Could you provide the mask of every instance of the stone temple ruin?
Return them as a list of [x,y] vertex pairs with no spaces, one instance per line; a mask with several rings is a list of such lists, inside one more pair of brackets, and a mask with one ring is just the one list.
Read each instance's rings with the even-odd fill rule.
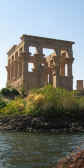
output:
[[[69,41],[59,40],[47,38],[40,37],[27,35],[22,35],[20,44],[16,45],[13,46],[8,52],[8,66],[6,67],[7,71],[7,87],[12,87],[18,89],[19,89],[22,87],[24,87],[26,95],[27,93],[28,95],[29,90],[33,88],[40,88],[44,86],[50,84],[54,86],[52,87],[57,87],[64,88],[68,90],[72,90],[73,88],[73,82],[72,65],[74,60],[73,56],[72,45],[75,43],[71,41]],[[43,48],[52,49],[55,51],[52,54],[46,57],[43,52]],[[31,54],[29,48],[31,47],[35,47],[35,52],[33,55]]]

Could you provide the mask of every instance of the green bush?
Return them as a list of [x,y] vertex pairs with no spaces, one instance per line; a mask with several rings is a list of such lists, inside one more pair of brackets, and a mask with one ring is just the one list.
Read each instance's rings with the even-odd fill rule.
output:
[[4,108],[7,104],[7,102],[0,98],[0,109]]
[[60,119],[60,116],[63,117],[64,108],[63,105],[63,97],[71,96],[71,93],[65,90],[66,89],[54,88],[50,85],[46,86],[44,88],[38,89],[33,89],[30,93],[27,99],[27,109],[28,113],[31,113],[33,115],[43,115],[49,118],[54,117],[59,117]]
[[82,96],[81,100],[79,97],[74,96],[73,92],[66,91],[65,89],[55,88],[54,88],[50,85],[48,85],[43,88],[39,89],[33,89],[30,93],[27,99],[26,100],[27,103],[26,110],[29,114],[34,115],[40,116],[40,115],[44,116],[48,118],[59,118],[64,119],[69,118],[73,121],[77,120],[79,119],[80,111],[83,107],[83,112],[84,110],[84,101]]
[[2,115],[2,114],[6,116],[7,115],[14,115],[19,114],[17,115],[22,114],[26,113],[25,112],[25,101],[23,99],[19,98],[16,99],[11,101],[5,106],[5,107],[0,110],[0,114]]
[[19,93],[16,89],[12,88],[3,88],[0,93],[1,93],[1,95],[7,98],[13,99],[21,94],[19,94]]
[[8,97],[10,94],[10,90],[7,88],[3,88],[0,93],[2,93],[0,94],[6,97]]
[[[19,96],[19,97],[13,100],[11,99],[9,99],[5,101],[5,98],[4,99],[0,99],[0,114],[7,115],[11,115],[22,114],[36,116],[44,116],[45,118],[52,119],[50,118],[65,120],[69,119],[72,121],[83,121],[84,119],[84,97],[77,97],[75,93],[64,90],[66,89],[54,88],[50,85],[49,85],[39,89],[34,89],[30,91],[30,93],[27,97],[23,99],[23,98]],[[5,97],[11,98],[14,98],[20,94],[15,90],[17,89],[11,89],[5,88],[1,90],[1,94]]]

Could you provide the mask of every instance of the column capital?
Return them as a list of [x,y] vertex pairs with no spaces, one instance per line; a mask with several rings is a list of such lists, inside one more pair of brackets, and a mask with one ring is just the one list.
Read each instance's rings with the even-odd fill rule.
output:
[[54,50],[56,54],[56,56],[60,56],[61,52],[61,48],[59,47],[60,48],[55,48]]
[[40,54],[43,55],[43,48],[39,46],[36,46],[36,54]]

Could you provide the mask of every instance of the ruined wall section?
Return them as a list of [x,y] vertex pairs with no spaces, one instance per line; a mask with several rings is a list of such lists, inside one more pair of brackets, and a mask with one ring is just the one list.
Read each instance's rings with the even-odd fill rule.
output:
[[[73,88],[73,80],[72,69],[72,65],[74,60],[73,56],[72,47],[70,46],[64,48],[60,47],[62,48],[58,48],[58,50],[55,50],[55,53],[51,55],[47,58],[48,65],[50,69],[50,73],[51,71],[50,75],[52,79],[53,83],[53,87],[56,87],[54,88],[59,87],[64,88],[68,90],[72,90]],[[64,50],[64,54],[63,52]],[[67,64],[67,68],[66,66]]]
[[[24,76],[23,74],[24,78],[24,87],[26,91],[27,92],[33,88],[40,88],[48,84],[47,82],[48,80],[48,66],[45,58],[44,57],[42,48],[35,42],[31,40],[27,40],[26,38],[25,43],[25,65]],[[31,46],[34,47],[32,46],[36,47],[36,54],[35,52],[33,56],[32,57],[30,52],[29,54],[29,47]],[[28,69],[28,64],[31,63],[33,64],[33,67],[32,72],[29,72]]]
[[7,87],[13,87],[18,89],[19,88],[23,85],[23,59],[24,47],[24,43],[23,41],[18,45],[19,46],[15,45],[11,48],[7,54],[8,54],[8,66],[6,67],[7,71]]
[[[8,65],[6,68],[8,73],[7,82],[7,86],[11,86],[16,88],[19,89],[22,87],[24,87],[26,95],[32,88],[39,88],[44,86],[50,83],[51,85],[52,83],[53,87],[62,87],[72,91],[73,85],[72,67],[73,59],[72,44],[74,44],[74,42],[65,41],[39,37],[33,36],[23,35],[21,38],[21,42],[18,46],[16,45],[15,45],[9,50],[8,55]],[[54,55],[52,55],[46,58],[44,54],[43,55],[43,50],[44,48],[53,49],[54,51]],[[36,50],[33,56],[31,54],[29,50],[30,45],[31,46],[36,48]],[[65,64],[69,65],[68,66],[68,74],[69,75],[65,76]],[[30,63],[33,64],[33,67],[31,72],[29,72],[29,65]],[[68,55],[66,55],[64,51],[67,51]]]
[[77,90],[80,90],[78,91],[83,90],[84,90],[84,81],[82,80],[77,80]]

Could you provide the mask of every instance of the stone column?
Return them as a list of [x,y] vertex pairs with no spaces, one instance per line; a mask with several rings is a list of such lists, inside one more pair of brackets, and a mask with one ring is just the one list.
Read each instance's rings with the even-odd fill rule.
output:
[[72,63],[70,61],[68,64],[68,76],[71,77],[72,77]]
[[65,50],[67,51],[70,58],[73,57],[73,52],[72,47],[70,47]]
[[17,78],[17,61],[15,59],[14,65],[15,63],[14,67],[15,65],[15,81]]
[[15,69],[14,62],[13,60],[12,67],[13,65],[12,70],[12,76],[13,74],[12,79],[13,81],[14,79],[14,73]]
[[[53,85],[54,88],[59,87],[59,84],[60,80],[59,82],[60,78],[60,61],[61,49],[59,47],[54,49],[56,54],[56,56],[54,56],[51,58],[52,64],[52,77],[53,83],[52,81]],[[51,67],[50,66],[50,68],[51,68]]]
[[10,66],[8,64],[9,70],[9,74],[10,78],[9,76],[11,82],[11,63]]
[[41,72],[42,66],[41,66],[43,58],[43,49],[39,46],[36,47],[36,52],[34,56],[35,57],[34,66],[34,71],[37,72]]
[[22,62],[20,60],[19,65],[19,75],[21,78],[22,72]]
[[65,76],[65,65],[66,64],[62,63],[60,65],[60,74],[61,76]]
[[17,64],[18,70],[17,76],[19,79],[19,60]]
[[10,72],[8,68],[8,81],[10,81]]
[[54,49],[54,50],[56,54],[56,56],[60,56],[61,54],[61,48],[57,47],[59,48]]
[[13,62],[11,62],[11,82],[13,79]]
[[22,60],[22,71],[23,77],[25,77],[25,73],[29,72],[28,71],[28,58],[26,54],[27,53],[23,53],[21,60]]
[[17,69],[16,67],[17,71],[17,73],[16,71],[17,75],[17,78],[21,77],[20,76],[20,56],[19,56],[16,61],[17,62],[16,65]]
[[11,79],[10,74],[10,70],[11,72],[10,65],[10,60],[8,60],[8,67],[6,67],[7,71],[8,78],[7,76],[7,81],[10,81],[10,77]]
[[18,79],[20,76],[20,59],[18,62]]
[[24,52],[30,53],[29,52],[29,46],[30,46],[28,42],[25,42],[24,45]]
[[13,80],[15,80],[15,60],[13,63]]
[[16,60],[16,80],[18,77],[18,60]]

